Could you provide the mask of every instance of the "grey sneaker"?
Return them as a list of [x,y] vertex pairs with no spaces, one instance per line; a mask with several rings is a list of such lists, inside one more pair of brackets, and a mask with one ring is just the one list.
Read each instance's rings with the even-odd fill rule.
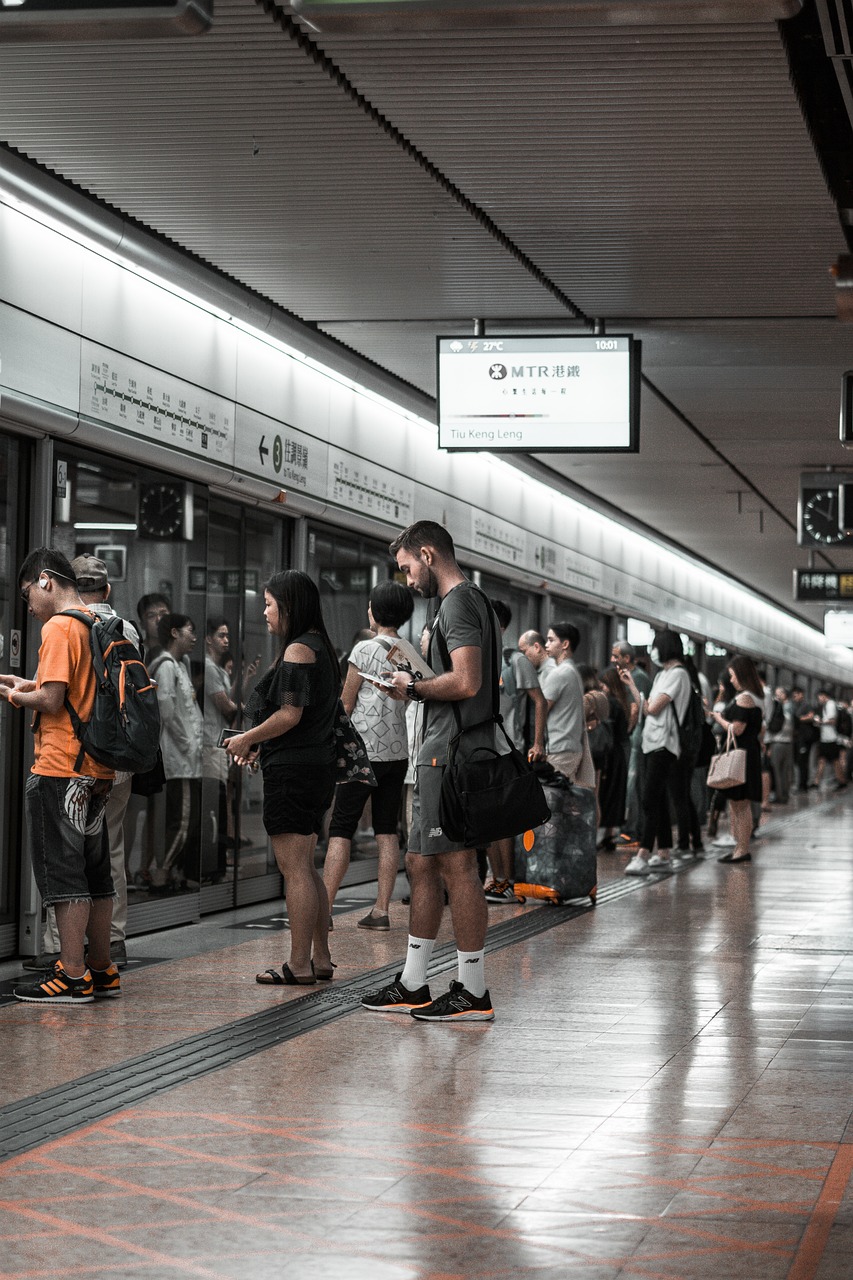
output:
[[377,931],[388,931],[390,928],[389,916],[385,915],[376,916],[371,912],[358,922],[358,927],[365,929]]
[[50,969],[60,960],[60,953],[42,953],[36,956],[29,957],[22,962],[22,966],[25,970],[36,971],[42,971]]
[[127,965],[127,952],[124,940],[113,940],[110,946],[110,956],[111,962],[115,964],[118,969],[124,969]]

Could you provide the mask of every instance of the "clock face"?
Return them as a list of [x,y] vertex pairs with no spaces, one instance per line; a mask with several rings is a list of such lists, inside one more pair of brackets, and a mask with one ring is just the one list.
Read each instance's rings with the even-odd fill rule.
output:
[[803,490],[802,524],[804,533],[810,540],[825,545],[831,545],[845,541],[845,533],[840,526],[839,495],[837,489]]
[[165,540],[180,538],[183,534],[184,522],[185,490],[183,485],[172,482],[156,482],[141,485],[139,503],[139,532],[146,537]]

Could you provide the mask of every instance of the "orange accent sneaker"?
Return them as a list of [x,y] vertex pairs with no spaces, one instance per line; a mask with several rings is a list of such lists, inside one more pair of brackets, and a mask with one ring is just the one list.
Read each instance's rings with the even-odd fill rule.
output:
[[94,998],[113,998],[121,995],[121,983],[117,965],[111,962],[108,968],[102,971],[90,966],[92,978]]
[[22,1002],[48,1004],[78,1004],[94,1002],[94,992],[92,976],[88,967],[81,977],[72,977],[67,974],[59,960],[53,967],[45,971],[37,982],[31,985],[15,988],[13,992],[14,998]]

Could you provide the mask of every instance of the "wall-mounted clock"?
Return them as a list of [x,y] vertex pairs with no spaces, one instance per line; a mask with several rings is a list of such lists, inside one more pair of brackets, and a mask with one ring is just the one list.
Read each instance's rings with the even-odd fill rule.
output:
[[813,489],[804,489],[802,495],[802,532],[809,540],[820,545],[834,545],[845,541],[845,533],[841,525],[839,490],[837,486],[833,488]]
[[193,501],[186,485],[180,482],[165,480],[141,483],[139,490],[138,531],[140,537],[168,541],[184,540],[191,536],[188,527],[188,508]]

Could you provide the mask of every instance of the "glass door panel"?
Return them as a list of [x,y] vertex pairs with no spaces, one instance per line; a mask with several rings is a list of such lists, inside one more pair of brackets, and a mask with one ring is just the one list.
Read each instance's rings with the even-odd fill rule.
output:
[[[200,588],[207,560],[207,491],[190,482],[62,445],[57,451],[51,542],[71,559],[86,552],[106,561],[112,586],[109,602],[119,615],[139,626],[149,671],[176,695],[161,701],[161,743],[166,777],[165,785],[152,784],[148,794],[137,793],[146,784],[136,777],[123,828],[130,909],[198,891],[201,880],[203,683],[204,669],[205,583]],[[173,626],[159,629],[166,614],[170,614]]]
[[[268,670],[276,655],[276,643],[268,633],[263,615],[264,601],[263,584],[289,563],[287,543],[290,523],[248,509],[244,516],[244,572],[242,595],[243,613],[239,652],[235,655],[238,665],[236,675],[238,699],[242,708],[259,678]],[[238,879],[242,881],[264,876],[277,870],[274,857],[262,823],[263,787],[261,773],[231,768],[228,785],[228,810],[236,839],[235,858]]]
[[[24,671],[20,664],[24,606],[18,604],[17,573],[22,558],[18,537],[21,485],[21,446],[12,439],[0,437],[0,672],[31,676],[33,671]],[[9,945],[4,945],[0,954],[15,949],[15,929],[20,840],[12,838],[12,823],[17,817],[15,799],[20,793],[21,762],[18,753],[20,738],[21,712],[11,711],[4,699],[0,704],[0,751],[2,755],[2,787],[0,791],[0,926],[9,925]]]

